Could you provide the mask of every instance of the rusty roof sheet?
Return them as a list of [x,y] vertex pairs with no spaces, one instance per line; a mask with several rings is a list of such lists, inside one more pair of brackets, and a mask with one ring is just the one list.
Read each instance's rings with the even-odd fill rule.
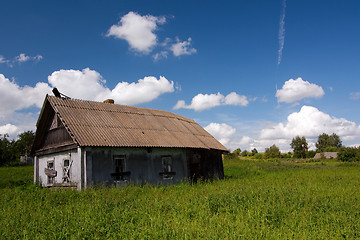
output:
[[69,131],[74,137],[79,146],[96,146],[119,147],[166,147],[218,149],[224,151],[228,151],[225,147],[193,120],[166,111],[126,106],[122,105],[91,101],[68,99],[64,99],[52,96],[47,96],[47,100],[55,111],[60,117]]

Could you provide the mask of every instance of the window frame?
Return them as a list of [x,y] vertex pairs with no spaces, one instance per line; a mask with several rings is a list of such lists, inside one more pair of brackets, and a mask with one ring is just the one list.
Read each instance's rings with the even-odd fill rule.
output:
[[[47,165],[46,165],[48,169],[53,170],[55,170],[55,159],[51,159],[53,160],[48,160],[47,163]],[[55,182],[55,177],[53,177],[47,176],[47,185],[53,185]],[[50,164],[52,164],[52,167],[50,167]]]
[[[71,163],[69,158],[64,158],[63,161],[63,178],[62,176],[63,183],[70,183],[71,181],[71,175],[70,171]],[[65,164],[66,160],[68,163],[68,164],[66,167]]]
[[163,155],[162,157],[161,155],[161,160],[162,172],[159,173],[160,176],[165,180],[169,180],[173,179],[173,178],[176,174],[177,173],[172,170],[174,170],[173,165],[173,157],[170,155]]
[[127,171],[127,168],[126,155],[113,155],[112,159],[113,165],[113,173],[111,173],[111,177],[115,179],[114,180],[115,182],[120,181],[125,182],[129,181],[129,180],[131,173],[130,171]]

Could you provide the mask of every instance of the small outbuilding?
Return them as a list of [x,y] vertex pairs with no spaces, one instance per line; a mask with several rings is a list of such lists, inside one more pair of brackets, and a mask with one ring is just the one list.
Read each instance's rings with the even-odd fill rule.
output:
[[47,95],[44,102],[37,124],[36,134],[32,150],[34,158],[34,182],[38,182],[44,187],[73,187],[79,189],[90,187],[95,184],[112,185],[125,185],[129,183],[142,184],[146,183],[155,184],[171,184],[186,180],[195,181],[199,179],[207,179],[224,178],[222,155],[227,149],[193,120],[165,111],[119,105],[110,100],[102,102],[79,100],[57,97]]
[[328,159],[337,159],[338,157],[338,152],[324,152],[320,153],[316,153],[314,157],[314,159],[323,159],[321,158]]

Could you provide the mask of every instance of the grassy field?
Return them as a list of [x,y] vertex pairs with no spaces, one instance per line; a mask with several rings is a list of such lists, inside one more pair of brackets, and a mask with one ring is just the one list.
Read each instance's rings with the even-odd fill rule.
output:
[[309,163],[301,163],[273,161],[235,160],[224,161],[226,180],[192,184],[185,183],[169,187],[153,186],[132,186],[120,189],[112,188],[102,188],[82,191],[54,190],[44,189],[31,185],[32,167],[0,168],[0,239],[242,239],[353,239],[360,238],[360,165],[356,163],[321,162]]

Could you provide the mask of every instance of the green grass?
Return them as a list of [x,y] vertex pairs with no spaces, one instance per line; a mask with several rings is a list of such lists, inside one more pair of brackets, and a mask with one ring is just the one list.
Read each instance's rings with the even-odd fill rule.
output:
[[34,170],[33,166],[18,166],[16,167],[0,167],[0,189],[5,188],[21,186],[25,186],[33,183],[33,174]]
[[171,186],[132,186],[120,189],[112,188],[102,188],[82,191],[56,190],[42,189],[29,184],[18,186],[6,182],[1,174],[6,173],[16,182],[21,181],[17,176],[22,175],[26,183],[32,178],[31,171],[27,168],[0,168],[1,179],[0,200],[0,239],[154,239],[306,239],[355,239],[360,237],[360,165],[356,163],[320,162],[300,163],[275,161],[225,160],[224,165],[226,180],[210,182],[191,185],[187,183]]

